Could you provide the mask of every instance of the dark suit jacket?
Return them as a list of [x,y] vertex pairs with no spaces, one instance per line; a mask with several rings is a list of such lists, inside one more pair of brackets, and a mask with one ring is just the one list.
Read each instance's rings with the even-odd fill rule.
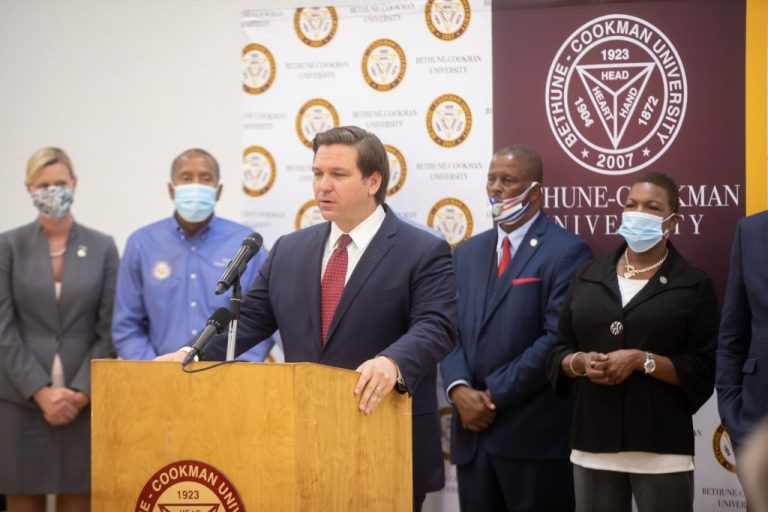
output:
[[[396,362],[413,397],[413,435],[414,493],[439,490],[445,484],[436,396],[436,364],[454,347],[456,335],[456,291],[448,244],[434,236],[399,220],[387,207],[385,221],[368,246],[345,287],[330,328],[326,345],[321,342],[320,292],[322,256],[330,230],[330,223],[324,223],[282,237],[276,241],[252,288],[244,299],[238,333],[236,352],[241,353],[279,329],[282,338],[286,362],[314,362],[353,370],[363,362],[378,355],[388,356]],[[219,336],[206,352],[206,359],[223,359],[226,339]]]
[[761,419],[768,416],[768,211],[741,219],[738,223],[732,250],[729,275],[722,314],[717,355],[717,391],[719,412],[732,441],[739,446]]
[[60,353],[67,386],[90,394],[90,359],[112,357],[114,352],[111,340],[110,328],[118,259],[118,253],[112,238],[74,223],[67,241],[64,265],[61,299],[57,302],[47,236],[42,232],[39,222],[35,221],[19,228],[0,234],[0,399],[32,407],[38,407],[30,398],[36,390],[51,383],[51,368],[56,352]]
[[476,452],[478,442],[483,442],[488,453],[500,457],[531,460],[549,460],[568,457],[568,430],[572,409],[572,400],[558,398],[548,386],[545,366],[547,356],[556,339],[557,322],[568,284],[575,269],[591,256],[591,250],[581,238],[557,226],[541,212],[530,228],[501,279],[497,278],[497,232],[495,228],[473,237],[455,248],[454,261],[459,294],[460,344],[441,364],[444,386],[463,379],[478,389],[488,389],[497,407],[496,420],[480,434],[462,428],[458,414],[454,412],[451,436],[451,452],[453,463],[464,464],[471,461]]
[[[718,323],[718,304],[711,278],[684,259],[669,242],[669,255],[657,272],[627,305],[623,307],[616,272],[616,263],[626,248],[625,243],[615,251],[597,258],[578,271],[570,287],[559,325],[559,340],[552,352],[549,364],[550,378],[560,393],[565,391],[575,382],[577,390],[572,437],[573,448],[590,452],[638,451],[671,454],[694,454],[694,440],[692,416],[711,395],[714,385],[714,355]],[[577,351],[607,353],[622,348],[638,349],[670,357],[681,385],[674,386],[636,370],[624,382],[614,386],[593,383],[585,378],[569,379],[560,371],[564,356]]]

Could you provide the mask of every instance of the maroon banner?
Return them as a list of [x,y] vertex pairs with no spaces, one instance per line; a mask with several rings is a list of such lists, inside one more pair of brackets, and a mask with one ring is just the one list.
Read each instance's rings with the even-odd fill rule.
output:
[[622,239],[615,233],[620,224],[622,206],[634,177],[645,170],[669,173],[680,185],[680,222],[671,239],[681,253],[711,275],[722,297],[734,224],[745,212],[744,104],[745,4],[737,0],[680,1],[607,3],[544,8],[520,7],[527,3],[493,2],[494,147],[520,142],[538,149],[544,161],[545,210],[556,222],[586,238],[597,254],[612,250]]

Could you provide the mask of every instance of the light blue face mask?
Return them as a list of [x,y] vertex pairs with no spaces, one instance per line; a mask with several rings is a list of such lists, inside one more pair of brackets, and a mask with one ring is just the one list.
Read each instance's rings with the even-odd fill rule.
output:
[[206,219],[212,214],[216,202],[217,188],[198,184],[174,185],[174,201],[176,210],[183,219],[189,222],[201,222]]
[[668,231],[662,231],[662,223],[675,216],[675,213],[665,218],[650,214],[630,211],[622,213],[622,223],[618,230],[618,234],[623,236],[631,250],[637,253],[642,253],[648,251],[660,242],[664,237],[668,235]]

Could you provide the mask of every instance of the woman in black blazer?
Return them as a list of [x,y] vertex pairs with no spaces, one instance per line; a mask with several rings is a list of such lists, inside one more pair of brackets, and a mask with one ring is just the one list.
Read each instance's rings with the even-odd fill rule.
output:
[[113,355],[110,328],[118,255],[112,238],[77,224],[69,213],[77,181],[67,154],[56,148],[43,148],[32,155],[28,163],[26,185],[32,200],[41,213],[35,221],[0,235],[0,454],[0,494],[7,494],[8,510],[45,511],[45,494],[58,494],[57,511],[87,511],[90,507],[90,360]]
[[576,385],[576,402],[572,433],[572,451],[577,511],[630,511],[633,495],[640,512],[693,511],[693,465],[694,439],[692,416],[713,392],[715,351],[718,325],[718,303],[710,277],[686,261],[667,239],[675,228],[679,204],[678,187],[672,179],[662,173],[649,173],[638,177],[628,193],[619,231],[626,241],[613,252],[584,265],[574,276],[559,323],[559,340],[549,357],[550,378],[558,392],[565,393],[572,383]]

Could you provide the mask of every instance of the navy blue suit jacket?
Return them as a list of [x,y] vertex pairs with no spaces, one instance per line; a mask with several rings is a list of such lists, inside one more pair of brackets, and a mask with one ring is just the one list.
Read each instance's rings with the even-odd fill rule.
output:
[[463,428],[456,411],[452,417],[451,451],[453,463],[464,464],[472,461],[479,441],[491,455],[522,460],[549,460],[566,458],[569,450],[569,436],[573,403],[570,397],[558,398],[547,383],[546,359],[556,340],[559,315],[571,277],[577,268],[591,257],[591,250],[581,238],[557,226],[541,212],[530,228],[502,277],[497,279],[497,229],[488,230],[459,245],[453,254],[459,296],[459,344],[441,365],[444,386],[463,378],[475,389],[488,389],[497,408],[496,418],[488,428],[479,434]]
[[[412,397],[413,431],[413,462],[414,494],[439,490],[445,484],[436,393],[436,365],[456,344],[456,290],[449,245],[433,235],[399,220],[387,206],[386,217],[347,282],[333,318],[325,345],[321,341],[320,289],[322,258],[331,223],[323,223],[282,237],[276,241],[253,286],[243,301],[237,339],[236,352],[241,353],[279,329],[282,339],[286,362],[311,362],[355,370],[362,362],[379,355],[388,356],[397,363]],[[218,337],[206,352],[206,359],[223,359],[226,337]]]
[[740,446],[759,421],[768,415],[768,211],[741,219],[738,223],[732,249],[729,275],[721,319],[716,364],[716,384],[719,412],[732,441]]

